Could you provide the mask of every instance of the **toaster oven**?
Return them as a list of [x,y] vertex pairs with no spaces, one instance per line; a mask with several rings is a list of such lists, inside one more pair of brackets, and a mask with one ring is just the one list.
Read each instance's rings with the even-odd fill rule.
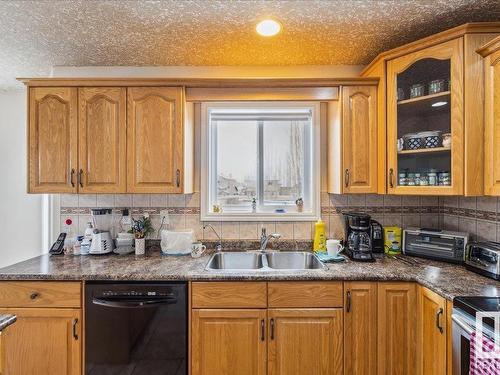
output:
[[465,256],[465,267],[470,270],[488,277],[500,280],[500,243],[490,242],[472,242],[467,245]]
[[408,228],[403,231],[403,253],[407,255],[414,256],[460,264],[464,262],[464,256],[465,248],[467,244],[469,236],[467,233],[420,228]]

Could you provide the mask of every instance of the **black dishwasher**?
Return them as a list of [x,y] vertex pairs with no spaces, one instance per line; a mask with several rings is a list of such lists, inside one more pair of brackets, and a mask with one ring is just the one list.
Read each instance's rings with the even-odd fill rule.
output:
[[125,282],[117,283],[96,282],[85,284],[85,373],[89,375],[144,375],[187,375],[187,283],[153,283]]

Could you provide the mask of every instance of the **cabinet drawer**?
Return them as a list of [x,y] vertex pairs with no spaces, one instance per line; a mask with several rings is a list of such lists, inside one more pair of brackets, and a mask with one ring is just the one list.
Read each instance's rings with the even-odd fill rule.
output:
[[192,282],[192,308],[267,308],[267,282]]
[[343,307],[343,287],[342,282],[270,282],[268,285],[268,299],[269,307],[305,307],[309,308],[322,307]]
[[44,281],[40,282],[20,281],[11,282],[11,281],[0,282],[0,307],[57,307],[61,308],[68,307],[81,307],[81,282],[60,282]]

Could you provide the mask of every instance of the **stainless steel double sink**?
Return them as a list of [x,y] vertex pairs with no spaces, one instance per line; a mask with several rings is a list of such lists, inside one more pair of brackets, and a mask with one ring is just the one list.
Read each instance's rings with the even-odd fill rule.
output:
[[267,251],[263,252],[257,251],[249,251],[247,252],[220,252],[213,254],[209,260],[205,269],[209,271],[262,271],[285,270],[291,271],[296,270],[319,270],[327,268],[313,253],[297,251],[291,252],[287,252]]

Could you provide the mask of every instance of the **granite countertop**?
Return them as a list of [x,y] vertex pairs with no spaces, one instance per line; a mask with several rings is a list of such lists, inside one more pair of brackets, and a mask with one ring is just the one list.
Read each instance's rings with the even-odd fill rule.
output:
[[15,322],[17,319],[15,315],[8,315],[0,314],[0,332]]
[[323,270],[281,271],[248,271],[244,272],[226,271],[204,271],[209,255],[194,259],[189,256],[162,256],[158,250],[149,251],[146,256],[125,255],[79,256],[55,256],[43,255],[0,269],[0,280],[163,280],[278,280],[359,280],[382,281],[415,281],[450,300],[457,296],[477,295],[488,296],[500,296],[500,282],[476,274],[467,270],[461,266],[411,257],[411,263],[384,256],[378,257],[374,263],[365,263],[349,261],[344,263],[328,264],[328,268]]

